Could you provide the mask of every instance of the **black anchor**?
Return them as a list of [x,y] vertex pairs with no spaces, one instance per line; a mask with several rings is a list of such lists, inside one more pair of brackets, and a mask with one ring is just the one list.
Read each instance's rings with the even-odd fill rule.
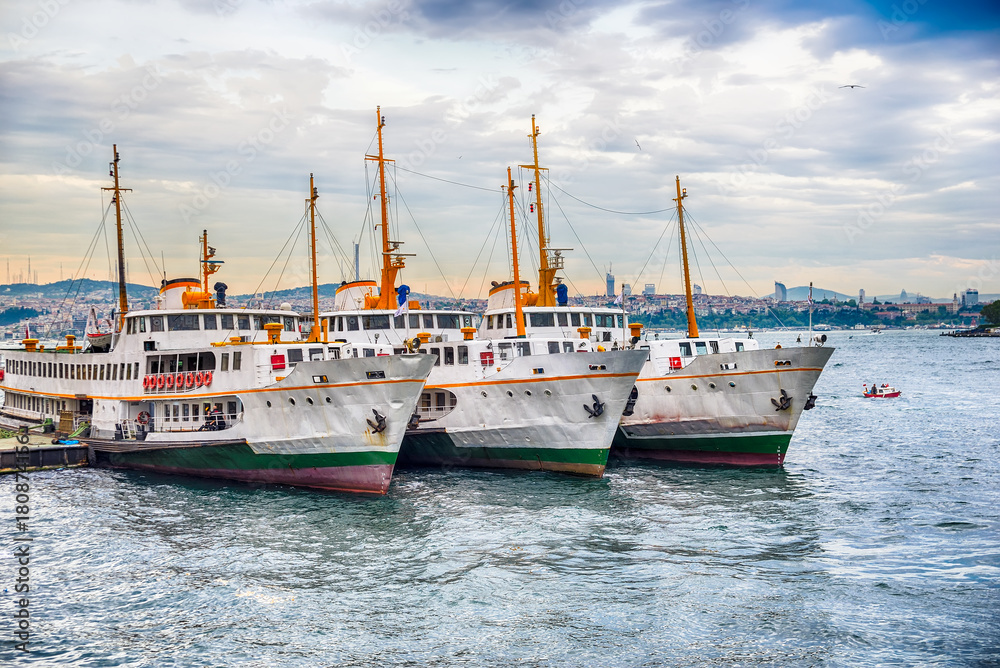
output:
[[819,398],[814,394],[810,393],[808,398],[803,407],[803,410],[810,410],[815,407],[817,398]]
[[375,423],[371,419],[367,419],[368,425],[373,429],[372,433],[377,434],[383,432],[386,428],[386,418],[373,408],[372,411],[375,417]]
[[592,397],[594,401],[592,407],[585,404],[583,405],[585,410],[589,415],[590,418],[597,417],[603,414],[605,406],[605,404],[601,402],[595,394]]
[[773,398],[771,399],[771,403],[776,407],[776,411],[788,410],[791,406],[792,397],[789,397],[784,389],[781,389],[781,396],[780,401]]

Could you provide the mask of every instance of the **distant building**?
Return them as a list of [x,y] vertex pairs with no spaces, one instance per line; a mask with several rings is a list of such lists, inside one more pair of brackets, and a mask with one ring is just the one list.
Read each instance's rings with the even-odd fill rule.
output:
[[865,301],[865,290],[860,288],[859,293],[859,298],[858,303],[862,305]]
[[616,293],[615,290],[615,276],[607,272],[606,277],[606,296],[610,297],[614,297]]
[[630,284],[624,283],[622,286],[622,291],[624,296],[630,296],[632,292]]
[[907,293],[905,289],[903,289],[900,294],[900,301],[901,303],[905,303],[908,298],[908,297]]
[[974,306],[979,304],[979,294],[977,289],[968,289],[962,292],[962,306]]
[[655,289],[655,284],[649,283],[644,285],[643,295],[651,296],[656,294]]
[[698,295],[704,294],[701,286],[697,284],[693,284],[693,294]]
[[774,286],[774,294],[775,300],[779,302],[783,302],[787,301],[787,291],[786,287],[783,283],[775,281]]

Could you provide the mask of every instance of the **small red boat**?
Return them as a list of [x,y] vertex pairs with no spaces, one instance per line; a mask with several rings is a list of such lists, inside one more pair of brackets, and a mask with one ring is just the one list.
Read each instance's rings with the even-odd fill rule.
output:
[[901,391],[884,383],[879,386],[873,383],[870,388],[866,383],[864,386],[864,398],[896,398],[901,395]]

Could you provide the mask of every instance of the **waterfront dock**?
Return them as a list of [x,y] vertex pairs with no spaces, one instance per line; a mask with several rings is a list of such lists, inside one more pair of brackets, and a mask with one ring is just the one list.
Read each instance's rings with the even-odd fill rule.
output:
[[[27,444],[22,444],[14,437],[0,439],[0,474],[11,474],[17,472],[31,472],[55,469],[80,467],[88,465],[88,447],[81,442],[76,444],[52,444],[53,434],[45,434],[29,432]],[[18,468],[17,448],[28,447],[27,467],[23,469]]]

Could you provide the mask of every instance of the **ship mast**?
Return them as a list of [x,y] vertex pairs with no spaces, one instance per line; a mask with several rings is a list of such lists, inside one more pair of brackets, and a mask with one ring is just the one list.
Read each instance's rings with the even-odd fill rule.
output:
[[119,300],[119,314],[116,331],[121,332],[123,328],[125,316],[128,310],[123,239],[123,233],[120,198],[122,192],[131,191],[131,189],[120,188],[118,168],[120,157],[117,151],[117,145],[113,144],[113,160],[111,164],[110,174],[114,179],[114,186],[110,188],[102,188],[102,190],[114,191],[113,200],[116,210],[117,244],[118,264]]
[[312,297],[313,313],[313,322],[307,342],[315,343],[320,341],[320,327],[317,272],[317,258],[315,216],[316,201],[318,197],[318,190],[314,185],[314,175],[310,173],[310,196],[307,200],[310,213],[310,232],[309,237]]
[[520,288],[519,267],[517,251],[516,231],[514,209],[514,193],[515,187],[511,174],[511,167],[507,168],[508,179],[507,192],[509,203],[509,208],[511,243],[513,270],[515,314],[517,333],[517,338],[525,338],[525,331],[524,318]]
[[[532,133],[528,135],[531,141],[533,150],[533,165],[519,165],[523,168],[533,169],[534,175],[534,185],[536,192],[537,221],[539,245],[539,278],[537,306],[551,307],[556,305],[555,293],[556,277],[556,272],[563,268],[563,258],[559,252],[563,249],[548,249],[549,238],[546,231],[541,193],[540,171],[548,168],[539,168],[537,138],[540,133],[540,129],[536,125],[534,113],[532,119]],[[550,250],[556,252],[550,263],[549,254]]]
[[[216,249],[208,245],[207,236],[207,230],[203,230],[203,234],[199,239],[202,245],[201,251],[202,255],[201,263],[202,285],[203,292],[207,295],[210,294],[208,285],[209,277],[219,271],[220,265],[224,262],[210,259],[216,256]],[[208,305],[203,307],[210,307],[210,302],[206,300],[205,304]],[[207,296],[204,299],[209,300]]]
[[676,176],[676,188],[677,196],[674,200],[677,204],[677,209],[679,224],[685,286],[687,308],[688,338],[697,338],[699,336],[693,302],[686,242],[683,214],[683,209],[682,200],[687,196],[686,189],[682,190],[680,185],[679,176]]
[[366,155],[366,159],[378,162],[380,190],[379,195],[381,207],[382,245],[382,267],[380,287],[380,294],[373,308],[384,309],[390,309],[394,308],[395,279],[399,270],[405,267],[404,255],[397,252],[402,242],[396,241],[390,241],[388,225],[388,196],[386,192],[385,175],[385,162],[393,162],[384,158],[382,131],[385,124],[385,118],[381,114],[379,105],[377,114],[378,156]]

